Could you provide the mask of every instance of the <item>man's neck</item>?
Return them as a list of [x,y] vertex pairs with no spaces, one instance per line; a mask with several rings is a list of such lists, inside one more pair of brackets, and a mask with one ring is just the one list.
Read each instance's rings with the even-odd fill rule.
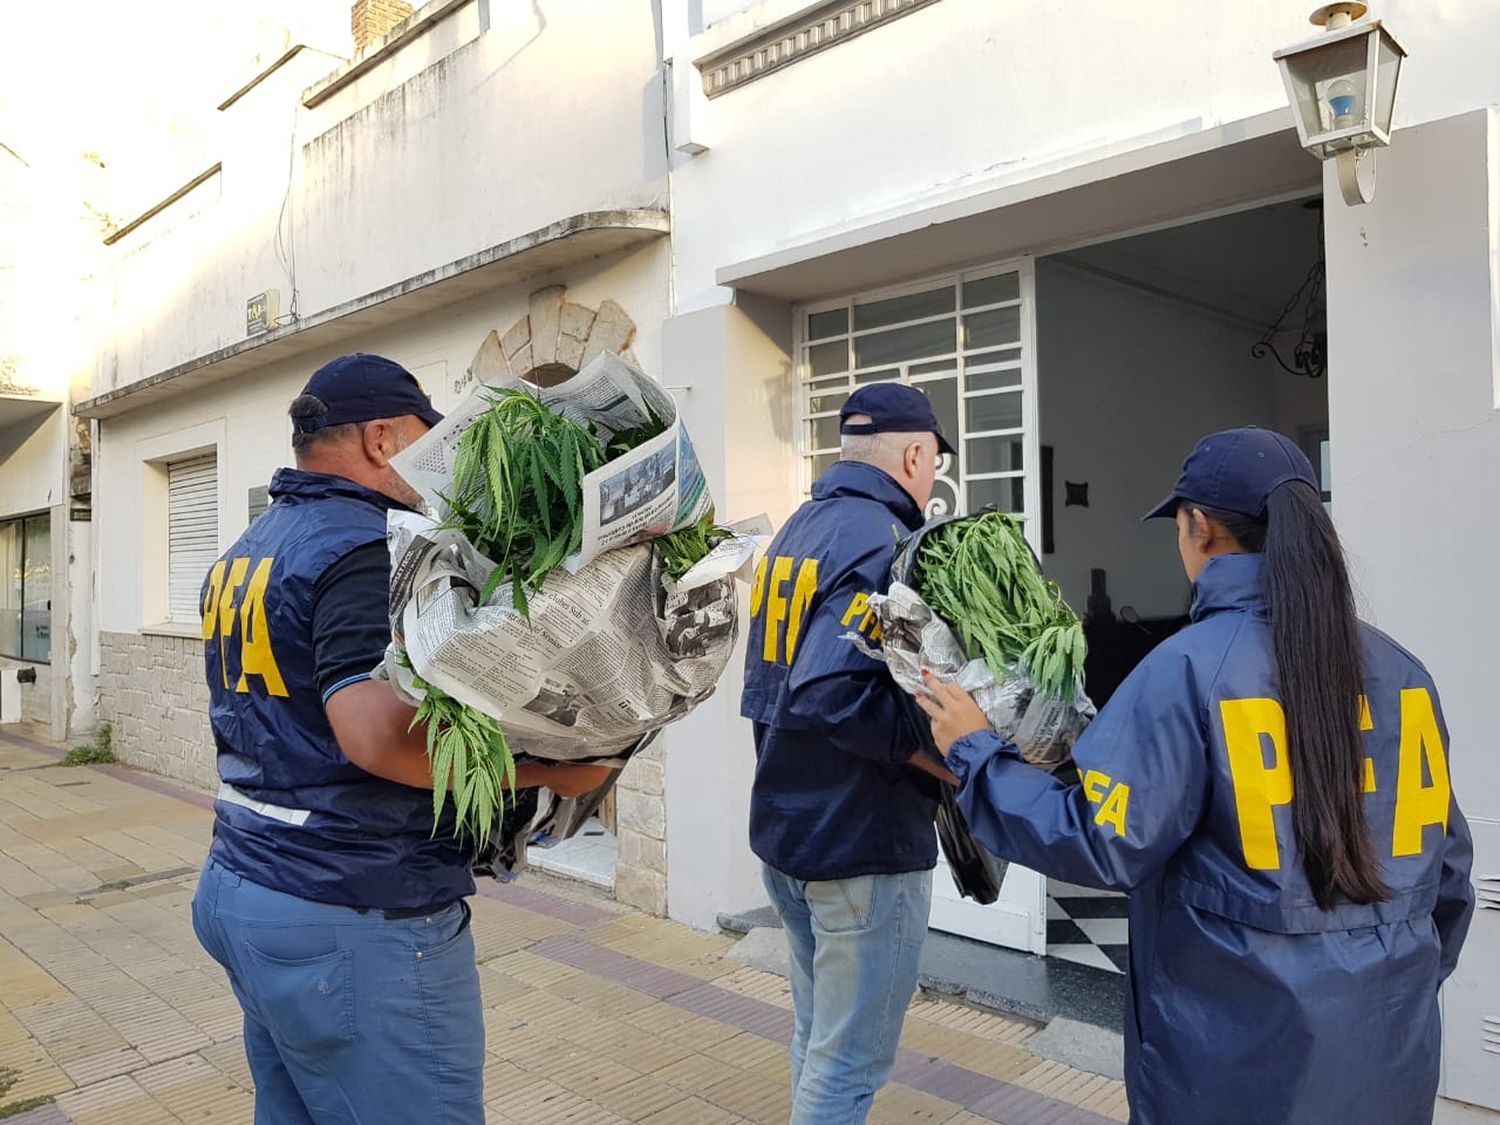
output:
[[343,479],[375,492],[387,494],[381,483],[366,467],[352,464],[346,458],[324,457],[298,458],[297,467],[300,471],[335,477]]

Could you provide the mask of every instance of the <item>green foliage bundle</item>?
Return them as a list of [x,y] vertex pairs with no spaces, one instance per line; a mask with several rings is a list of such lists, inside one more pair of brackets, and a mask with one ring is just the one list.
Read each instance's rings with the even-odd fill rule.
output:
[[914,582],[918,595],[957,632],[970,658],[983,657],[998,681],[1006,677],[1008,668],[1019,664],[1044,695],[1070,700],[1082,689],[1087,648],[1081,623],[1056,586],[1042,577],[1016,516],[992,511],[942,524],[925,535],[916,548]]

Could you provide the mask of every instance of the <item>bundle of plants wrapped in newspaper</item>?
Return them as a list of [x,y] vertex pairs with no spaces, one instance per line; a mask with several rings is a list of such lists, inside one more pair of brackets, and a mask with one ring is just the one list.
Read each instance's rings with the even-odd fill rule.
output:
[[972,516],[947,518],[927,524],[899,547],[888,594],[870,598],[882,631],[881,653],[898,683],[913,695],[920,691],[923,668],[942,680],[954,680],[972,693],[995,730],[1017,745],[1027,763],[1052,768],[1069,760],[1071,748],[1096,712],[1084,691],[1084,666],[1087,650],[1082,624],[1055,584],[1045,580],[1017,516],[986,509]]
[[545,760],[622,763],[666,724],[680,718],[712,692],[732,650],[738,624],[734,581],[763,539],[716,524],[705,478],[670,395],[619,357],[606,353],[563,384],[544,388],[518,380],[480,386],[462,406],[399,458],[397,469],[427,500],[434,517],[399,511],[390,516],[392,642],[386,673],[419,707],[417,720],[427,724],[436,817],[451,785],[460,832],[487,842],[508,797],[518,754]]

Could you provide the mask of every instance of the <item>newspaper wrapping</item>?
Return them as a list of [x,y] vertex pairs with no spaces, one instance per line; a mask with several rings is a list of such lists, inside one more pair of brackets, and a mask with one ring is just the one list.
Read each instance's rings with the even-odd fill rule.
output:
[[[543,760],[623,763],[647,735],[683,715],[712,692],[733,648],[738,626],[736,575],[742,573],[764,537],[750,529],[721,543],[677,583],[665,582],[650,539],[697,522],[712,506],[704,475],[672,398],[648,377],[618,357],[606,353],[561,385],[544,388],[516,379],[492,384],[526,389],[550,408],[607,435],[656,422],[666,423],[662,433],[583,478],[583,546],[529,598],[529,619],[514,610],[510,582],[502,583],[482,605],[481,594],[495,567],[458,532],[414,512],[392,512],[387,530],[392,567],[390,599],[393,641],[385,672],[399,690],[418,700],[411,672],[460,701],[501,721],[513,751]],[[483,387],[396,460],[396,468],[435,511],[442,511],[460,435],[488,405]],[[396,658],[403,650],[411,669]]]

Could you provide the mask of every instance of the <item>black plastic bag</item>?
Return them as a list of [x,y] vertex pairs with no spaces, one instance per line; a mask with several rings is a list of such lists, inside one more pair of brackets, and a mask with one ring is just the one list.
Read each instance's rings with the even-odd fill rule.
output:
[[[960,894],[984,906],[997,901],[1007,864],[988,853],[973,835],[957,804],[955,791],[948,783],[938,782],[940,797],[935,821],[941,849],[948,864],[953,881]],[[926,753],[935,761],[941,763],[943,759],[932,738],[930,722],[911,696],[902,691],[901,696],[910,723],[921,743],[920,752]]]

